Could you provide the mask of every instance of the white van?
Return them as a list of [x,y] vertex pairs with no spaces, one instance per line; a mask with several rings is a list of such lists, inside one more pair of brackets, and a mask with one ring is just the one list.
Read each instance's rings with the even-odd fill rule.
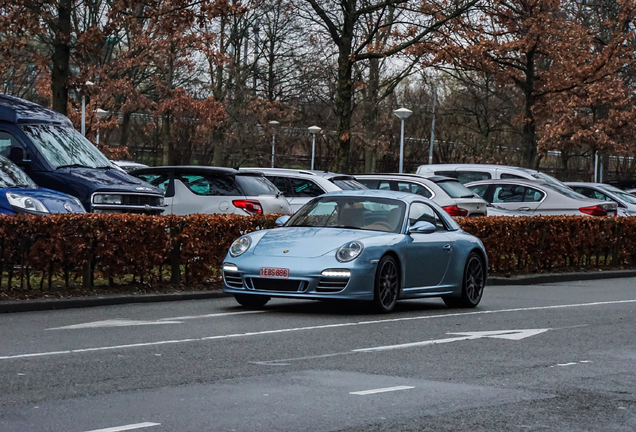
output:
[[416,173],[428,177],[436,175],[451,177],[458,179],[463,184],[477,181],[493,179],[516,179],[539,180],[551,183],[562,184],[559,180],[551,176],[532,169],[504,165],[486,164],[432,164],[419,166]]

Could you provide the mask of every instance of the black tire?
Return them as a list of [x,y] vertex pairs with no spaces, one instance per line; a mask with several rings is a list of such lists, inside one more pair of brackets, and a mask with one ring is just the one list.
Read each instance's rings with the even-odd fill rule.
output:
[[260,308],[264,306],[272,297],[260,295],[242,294],[234,294],[235,300],[241,305],[247,308]]
[[486,273],[484,261],[479,254],[475,252],[471,252],[467,258],[463,274],[461,295],[458,297],[451,297],[449,296],[443,297],[443,300],[448,307],[473,308],[480,303],[485,285],[486,279]]
[[393,310],[398,299],[400,287],[400,274],[398,265],[393,257],[386,255],[379,261],[376,272],[374,291],[374,298],[373,302],[376,310],[382,313],[388,313]]

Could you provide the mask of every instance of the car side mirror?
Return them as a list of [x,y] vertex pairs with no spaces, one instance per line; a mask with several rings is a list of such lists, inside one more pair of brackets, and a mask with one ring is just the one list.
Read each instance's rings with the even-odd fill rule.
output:
[[20,147],[11,147],[10,149],[9,156],[9,160],[10,160],[17,165],[21,167],[24,167],[28,165],[30,161],[24,159],[26,155],[24,149]]
[[282,215],[284,216],[280,216],[275,222],[275,225],[278,227],[282,227],[290,218],[290,216],[286,215]]
[[436,232],[436,227],[432,223],[424,221],[419,221],[412,225],[409,229],[409,233],[413,233],[430,234]]

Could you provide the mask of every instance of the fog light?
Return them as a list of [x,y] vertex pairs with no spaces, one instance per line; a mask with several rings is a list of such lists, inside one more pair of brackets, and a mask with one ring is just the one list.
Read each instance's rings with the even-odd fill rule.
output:
[[321,275],[327,277],[338,277],[343,278],[352,276],[350,270],[344,269],[327,269],[322,272]]
[[223,271],[237,272],[238,271],[238,267],[236,265],[229,263],[224,263],[222,269],[223,267]]

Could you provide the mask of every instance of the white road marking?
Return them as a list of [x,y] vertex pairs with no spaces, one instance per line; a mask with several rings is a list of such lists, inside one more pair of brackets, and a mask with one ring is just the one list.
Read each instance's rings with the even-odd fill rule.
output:
[[145,320],[114,319],[65,326],[45,329],[48,330],[62,330],[73,329],[96,328],[119,327],[133,326],[152,325],[175,324],[182,324],[184,320],[208,318],[223,317],[234,315],[238,315],[258,313],[262,313],[267,311],[244,311],[240,312],[221,313],[190,316],[175,317],[169,318],[164,318],[156,320]]
[[621,300],[619,301],[597,302],[590,303],[544,306],[482,311],[467,312],[433,315],[418,316],[356,322],[352,322],[314,326],[301,327],[243,333],[239,333],[198,338],[132,344],[82,349],[12,355],[0,356],[0,360],[6,360],[30,357],[46,356],[86,352],[93,351],[101,351],[170,344],[227,339],[293,332],[347,327],[365,325],[380,324],[431,319],[454,317],[516,312],[558,309],[581,307],[600,306],[620,304],[636,303],[636,300]]
[[559,367],[564,367],[571,366],[579,364],[583,364],[592,363],[592,361],[586,360],[583,361],[573,362],[558,364],[550,366],[550,368]]
[[143,422],[145,423],[140,423],[121,426],[101,429],[89,431],[86,432],[118,432],[131,430],[157,426],[161,424],[159,423]]
[[357,395],[367,395],[381,393],[397,391],[406,390],[416,388],[413,386],[394,386],[396,387],[383,388],[379,389],[367,390],[363,391],[351,392],[348,394]]
[[447,343],[468,340],[478,339],[486,337],[489,338],[502,338],[512,340],[518,340],[545,332],[551,329],[531,329],[527,330],[490,331],[477,332],[455,333],[447,333],[451,334],[466,335],[462,337],[460,337],[422,341],[403,344],[392,345],[351,350],[353,352],[373,352],[407,348]]

